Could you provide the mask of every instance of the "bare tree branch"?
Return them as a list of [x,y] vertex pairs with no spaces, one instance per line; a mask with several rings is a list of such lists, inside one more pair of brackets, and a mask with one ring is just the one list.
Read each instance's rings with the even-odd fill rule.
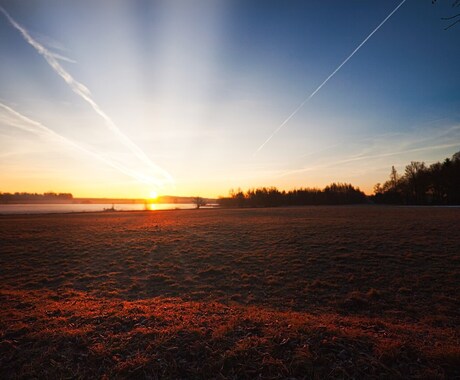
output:
[[446,30],[447,30],[455,25],[455,24],[460,23],[460,19],[456,21],[447,27],[443,29]]
[[440,19],[444,20],[448,20],[456,18],[460,16],[460,12],[459,14],[449,17],[444,17]]
[[[452,20],[458,18],[456,17],[460,17],[460,13],[449,17],[442,17],[441,20]],[[460,0],[452,0],[452,8],[456,8],[460,6]],[[444,30],[448,30],[449,29],[455,25],[460,22],[460,20],[456,20],[456,21],[447,26]],[[431,0],[432,4],[435,4],[439,1],[437,0]]]

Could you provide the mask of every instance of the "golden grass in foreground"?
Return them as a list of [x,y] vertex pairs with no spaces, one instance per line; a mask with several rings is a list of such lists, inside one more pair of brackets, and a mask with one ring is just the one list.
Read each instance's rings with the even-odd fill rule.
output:
[[460,238],[457,232],[460,210],[435,208],[313,207],[305,208],[250,210],[208,210],[168,212],[0,217],[0,303],[0,378],[126,377],[141,378],[284,378],[452,378],[459,375],[459,258]]

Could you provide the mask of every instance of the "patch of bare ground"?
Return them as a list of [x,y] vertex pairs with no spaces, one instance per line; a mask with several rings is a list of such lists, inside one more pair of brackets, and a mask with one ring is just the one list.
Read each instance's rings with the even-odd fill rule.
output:
[[460,376],[459,320],[460,236],[457,231],[460,220],[460,209],[449,208],[360,207],[317,207],[239,210],[211,210],[0,217],[0,378],[127,378],[359,378],[454,378]]

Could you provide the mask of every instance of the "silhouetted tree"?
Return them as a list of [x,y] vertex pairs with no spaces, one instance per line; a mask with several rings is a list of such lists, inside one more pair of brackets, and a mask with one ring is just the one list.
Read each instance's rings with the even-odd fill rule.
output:
[[195,205],[198,210],[201,207],[206,205],[206,200],[203,198],[197,196],[193,198],[193,202]]
[[412,161],[405,169],[405,175],[404,177],[406,181],[405,185],[407,189],[406,193],[408,197],[408,203],[413,203],[420,204],[424,203],[424,195],[426,191],[427,181],[426,171],[426,167],[424,162],[416,162]]
[[393,165],[391,171],[390,176],[391,191],[396,191],[398,185],[399,177],[399,176],[394,166]]
[[303,188],[289,191],[280,191],[275,187],[251,189],[244,193],[239,188],[238,192],[231,191],[229,198],[219,198],[218,203],[223,207],[275,207],[280,206],[303,205],[336,204],[347,204],[362,203],[366,201],[366,197],[363,192],[349,184],[334,183],[328,186],[324,190]]
[[412,162],[406,166],[404,175],[400,178],[396,175],[393,167],[388,181],[382,186],[378,183],[374,188],[374,194],[373,198],[375,202],[380,203],[415,204],[460,204],[460,151],[453,155],[451,159],[447,158],[442,163],[438,162],[433,164],[428,167],[422,162]]

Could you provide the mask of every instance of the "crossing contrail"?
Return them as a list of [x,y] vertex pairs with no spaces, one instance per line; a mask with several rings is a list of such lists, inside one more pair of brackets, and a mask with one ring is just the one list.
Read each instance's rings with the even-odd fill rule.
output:
[[2,103],[0,103],[0,110],[2,109],[6,111],[10,118],[2,118],[3,115],[0,112],[0,121],[4,121],[7,125],[41,136],[50,137],[59,142],[70,146],[100,161],[130,177],[135,179],[140,182],[152,185],[158,186],[158,187],[163,185],[162,181],[150,176],[129,169],[115,161],[99,153],[89,149],[61,135],[37,121],[33,120]]
[[58,57],[33,38],[28,31],[11,17],[4,8],[0,6],[0,10],[14,28],[20,32],[23,37],[38,53],[42,55],[47,62],[52,68],[70,87],[74,92],[89,104],[92,108],[104,121],[107,127],[125,146],[131,150],[136,157],[167,179],[169,183],[174,183],[172,176],[165,170],[153,163],[148,157],[129,137],[125,135],[113,121],[100,107],[93,99],[88,88],[73,78],[61,65],[58,61]]
[[258,148],[254,153],[255,156],[277,133],[299,112],[307,102],[309,102],[324,85],[339,71],[368,40],[383,26],[386,22],[407,0],[403,0],[364,40],[356,47],[353,51],[332,73],[293,111],[272,133]]

